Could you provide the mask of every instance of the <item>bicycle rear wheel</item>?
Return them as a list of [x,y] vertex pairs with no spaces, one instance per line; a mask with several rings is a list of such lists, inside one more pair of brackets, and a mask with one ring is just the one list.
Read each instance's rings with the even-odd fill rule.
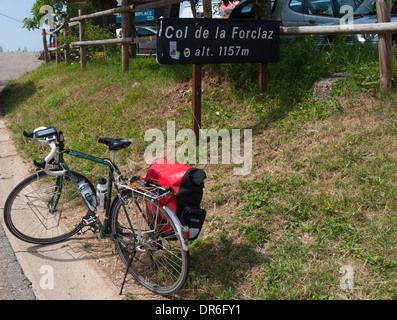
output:
[[149,290],[162,295],[166,295],[171,294],[179,290],[184,284],[188,276],[190,265],[190,258],[189,251],[183,249],[183,240],[180,236],[167,210],[152,203],[146,198],[140,194],[126,190],[121,196],[125,204],[125,212],[120,198],[116,198],[112,207],[111,222],[112,234],[115,234],[115,246],[125,266],[129,268],[129,273],[140,283]]
[[[88,210],[84,202],[69,176],[68,175],[55,177],[47,175],[44,171],[41,171],[30,176],[18,184],[11,192],[6,201],[4,209],[4,220],[6,225],[12,234],[18,238],[24,241],[35,244],[50,244],[65,240],[75,234],[85,226],[82,219],[86,214]],[[78,181],[84,178],[95,193],[93,185],[88,179],[78,172],[72,172],[74,177]]]

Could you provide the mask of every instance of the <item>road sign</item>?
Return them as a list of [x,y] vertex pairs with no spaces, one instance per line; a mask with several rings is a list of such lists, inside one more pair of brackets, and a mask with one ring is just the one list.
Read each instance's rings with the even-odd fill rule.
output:
[[279,22],[271,20],[214,19],[168,18],[163,18],[158,20],[157,51],[157,61],[161,64],[199,64],[232,63],[275,62],[279,59],[279,48],[280,44],[279,35]]

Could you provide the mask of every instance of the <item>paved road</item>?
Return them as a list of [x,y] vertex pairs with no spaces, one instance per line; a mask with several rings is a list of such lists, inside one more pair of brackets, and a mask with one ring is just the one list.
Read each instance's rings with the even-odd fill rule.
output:
[[[118,294],[118,290],[109,280],[90,257],[86,257],[82,251],[71,243],[65,242],[49,246],[40,246],[28,244],[13,237],[4,226],[3,215],[4,204],[9,193],[15,185],[29,174],[27,166],[18,155],[11,139],[9,130],[5,126],[1,114],[1,104],[0,107],[0,252],[0,300],[25,300],[29,299],[48,300],[81,300],[85,299],[98,300],[110,299],[117,300],[121,298]],[[37,60],[34,53],[0,53],[0,92],[8,81],[15,79],[39,66],[42,62]],[[51,274],[51,287],[48,281]]]
[[[30,280],[25,276],[5,233],[0,223],[0,300],[29,300],[36,299]],[[0,55],[0,93],[8,81],[16,79],[25,73],[34,69],[39,66],[42,62],[35,57],[37,53],[7,53],[1,52]],[[1,213],[2,215],[5,200],[2,198],[1,205]],[[5,149],[1,147],[6,141],[0,141],[0,148]],[[2,127],[1,125],[0,130],[4,130]],[[4,179],[7,177],[2,177],[0,178]],[[1,111],[1,104],[0,106],[0,113]]]
[[39,66],[43,61],[36,58],[37,53],[27,52],[15,52],[17,53],[9,52],[0,52],[0,92],[4,87],[8,81],[13,80],[18,78],[25,73],[33,70]]

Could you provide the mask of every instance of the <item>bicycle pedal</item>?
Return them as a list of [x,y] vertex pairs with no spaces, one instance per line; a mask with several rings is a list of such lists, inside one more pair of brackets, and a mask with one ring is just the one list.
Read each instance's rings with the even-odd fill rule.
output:
[[83,218],[83,223],[84,221],[85,226],[89,226],[92,227],[96,225],[97,223],[97,217],[95,216],[91,216],[87,218]]

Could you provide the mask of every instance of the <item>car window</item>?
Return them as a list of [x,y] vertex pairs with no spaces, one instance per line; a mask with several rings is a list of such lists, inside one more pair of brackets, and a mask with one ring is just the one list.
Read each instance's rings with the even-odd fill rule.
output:
[[248,4],[242,8],[240,12],[243,14],[246,13],[251,13],[251,12],[253,9],[254,3],[250,3]]
[[303,1],[305,0],[291,0],[289,4],[289,6],[291,9],[292,10],[299,13],[303,13],[303,8],[304,6]]
[[[376,15],[376,0],[363,0],[360,5],[356,8],[355,13],[355,14],[360,15]],[[396,0],[391,0],[391,13],[393,14],[397,13],[396,7],[395,2],[396,4]]]
[[[254,1],[249,1],[248,0],[246,4],[243,4],[246,2],[241,1],[239,5],[233,10],[230,16],[232,18],[243,18],[243,19],[247,18],[251,18],[251,19],[255,18],[255,16]],[[273,12],[275,8],[275,4],[276,4],[278,0],[271,0],[271,8],[272,12]]]
[[234,9],[231,14],[230,17],[237,18],[255,18],[254,11],[254,2],[248,1],[249,2],[245,4],[241,4]]
[[345,5],[348,5],[352,7],[353,9],[357,7],[361,2],[357,0],[337,0],[337,2],[339,5],[339,7],[341,7]]
[[392,14],[397,14],[397,2],[396,0],[392,6],[391,13]]
[[331,0],[308,0],[307,3],[307,13],[311,15],[330,16],[334,17],[338,16],[333,3]]
[[136,30],[136,36],[139,37],[151,36],[155,34],[154,32],[145,28],[143,28],[137,27]]

